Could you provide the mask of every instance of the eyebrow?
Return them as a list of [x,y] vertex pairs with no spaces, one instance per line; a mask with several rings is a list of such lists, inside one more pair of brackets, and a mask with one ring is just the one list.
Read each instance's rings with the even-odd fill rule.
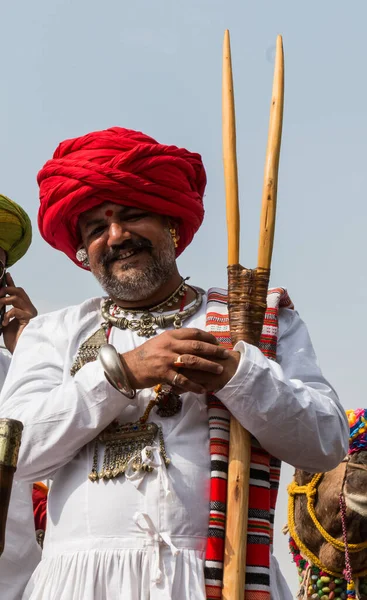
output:
[[[121,207],[117,212],[118,216],[122,219],[131,212],[135,211],[139,211],[137,212],[143,214],[147,211],[145,211],[139,208],[132,206],[129,206],[125,207]],[[94,218],[96,219],[89,220],[85,222],[84,226],[88,229],[94,226],[105,223],[106,219],[105,220],[105,215],[102,216]]]
[[101,216],[100,218],[98,218],[88,221],[85,223],[84,224],[86,228],[92,227],[96,225],[100,224],[104,222],[104,220]]

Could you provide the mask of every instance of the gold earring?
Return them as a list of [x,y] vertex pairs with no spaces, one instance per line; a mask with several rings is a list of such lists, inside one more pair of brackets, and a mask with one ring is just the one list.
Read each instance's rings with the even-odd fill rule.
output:
[[178,242],[180,238],[180,237],[177,233],[175,228],[170,228],[170,232],[174,243],[175,248],[179,247],[178,246]]

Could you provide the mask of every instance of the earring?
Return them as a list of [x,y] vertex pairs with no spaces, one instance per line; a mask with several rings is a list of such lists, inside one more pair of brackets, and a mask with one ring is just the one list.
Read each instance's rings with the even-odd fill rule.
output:
[[170,228],[170,232],[173,240],[174,246],[176,249],[178,246],[178,242],[180,238],[180,237],[177,233],[175,228]]
[[81,247],[76,253],[76,259],[85,267],[89,267],[89,261],[87,253],[85,248],[83,247]]

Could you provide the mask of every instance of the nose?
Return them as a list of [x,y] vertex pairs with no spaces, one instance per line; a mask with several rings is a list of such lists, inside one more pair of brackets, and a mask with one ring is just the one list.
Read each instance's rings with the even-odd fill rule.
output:
[[108,246],[114,246],[120,244],[124,241],[131,238],[131,234],[130,233],[123,222],[111,222],[108,232]]

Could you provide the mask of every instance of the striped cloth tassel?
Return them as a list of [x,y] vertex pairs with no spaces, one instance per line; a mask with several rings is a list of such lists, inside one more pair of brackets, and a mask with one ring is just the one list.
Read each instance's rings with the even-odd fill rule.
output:
[[[262,449],[256,440],[252,437],[250,473],[248,526],[246,568],[246,583],[243,600],[270,600],[270,556],[273,537],[274,516],[280,475],[281,462]],[[206,595],[207,600],[221,600],[222,590],[226,510],[229,442],[230,413],[214,395],[209,395],[208,402],[211,464],[210,511],[205,567]],[[259,347],[269,359],[275,360],[278,335],[278,314],[281,307],[293,309],[293,305],[286,291],[282,288],[275,288],[268,291],[266,312]],[[227,291],[213,288],[208,292],[206,329],[214,335],[223,347],[232,348],[227,303]]]

